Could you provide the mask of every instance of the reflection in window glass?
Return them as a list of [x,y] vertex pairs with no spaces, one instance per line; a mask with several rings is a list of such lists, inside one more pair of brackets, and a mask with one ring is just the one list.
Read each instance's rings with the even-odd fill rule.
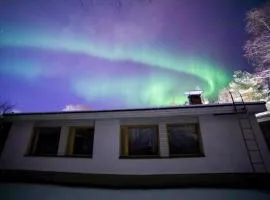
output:
[[169,147],[170,153],[171,155],[192,154],[196,154],[200,153],[200,147],[198,131],[198,126],[195,124],[181,124],[177,125],[168,125],[167,128],[169,139]]
[[93,150],[94,130],[94,128],[88,127],[72,127],[70,130],[69,140],[67,152],[68,155],[81,156],[92,156]]
[[145,128],[129,128],[129,155],[153,155],[157,154],[157,132],[156,127],[147,127]]
[[154,155],[158,155],[158,126],[152,125],[146,126],[125,126],[121,127],[121,154],[124,156],[143,156]]

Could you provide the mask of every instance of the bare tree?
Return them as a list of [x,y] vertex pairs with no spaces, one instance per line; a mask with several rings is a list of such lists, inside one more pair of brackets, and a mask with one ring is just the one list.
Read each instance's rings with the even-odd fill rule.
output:
[[9,113],[13,111],[12,110],[14,107],[14,105],[13,105],[7,101],[1,101],[0,99],[0,131],[5,127],[3,126],[5,121],[4,115],[5,113]]
[[0,102],[0,115],[4,115],[3,114],[11,112],[14,106],[8,102],[6,101],[2,101],[4,102]]
[[[260,8],[256,8],[251,10],[247,12],[246,19],[247,23],[246,26],[246,30],[249,34],[251,38],[248,40],[244,46],[244,55],[248,60],[252,62],[258,77],[262,78],[262,84],[270,89],[270,32],[270,1]],[[268,92],[268,101],[270,94]]]
[[248,40],[244,46],[245,57],[246,57],[252,62],[258,72],[263,70],[270,69],[270,3],[266,3],[263,7],[253,9],[248,12],[247,11],[246,19],[247,23],[246,26],[246,30],[250,35],[251,38]]

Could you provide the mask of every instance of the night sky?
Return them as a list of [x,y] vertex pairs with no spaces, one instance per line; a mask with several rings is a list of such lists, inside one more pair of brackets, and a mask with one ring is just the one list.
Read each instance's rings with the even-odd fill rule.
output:
[[234,70],[245,70],[252,71],[252,67],[243,57],[242,46],[248,37],[244,30],[245,22],[245,12],[253,7],[259,6],[266,1],[246,0],[152,0],[152,4],[147,0],[122,0],[121,7],[117,7],[111,0],[0,0],[0,76],[1,98],[9,101],[15,105],[15,109],[24,112],[60,111],[69,105],[95,110],[168,106],[184,104],[186,100],[184,92],[196,89],[203,89],[206,97],[215,98],[219,91],[228,84]]

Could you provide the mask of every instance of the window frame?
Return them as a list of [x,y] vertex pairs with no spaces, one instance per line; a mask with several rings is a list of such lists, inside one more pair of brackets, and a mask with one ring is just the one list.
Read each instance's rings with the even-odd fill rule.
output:
[[[150,124],[148,125],[121,125],[120,128],[120,147],[119,152],[120,150],[120,154],[119,158],[129,158],[133,159],[140,158],[161,158],[160,155],[160,146],[159,129],[159,125],[157,124]],[[157,154],[155,155],[129,155],[129,134],[128,130],[132,128],[147,128],[149,127],[155,127],[157,131],[156,133],[157,141]]]
[[[166,128],[168,144],[168,148],[169,156],[170,158],[179,157],[204,157],[205,155],[204,153],[202,140],[200,128],[200,124],[198,123],[168,123],[167,125],[166,123]],[[170,135],[168,129],[169,126],[182,126],[185,125],[195,125],[196,129],[196,134],[198,135],[198,139],[199,151],[198,153],[190,154],[172,154],[170,151]]]
[[[92,158],[93,156],[94,146],[95,128],[94,126],[72,126],[70,127],[69,128],[67,142],[65,150],[65,156],[68,157],[77,157],[88,158]],[[84,155],[86,154],[75,154],[73,153],[74,149],[75,138],[76,132],[76,128],[85,129],[93,129],[92,150],[92,154]]]
[[[28,146],[26,156],[43,157],[54,157],[58,156],[58,151],[60,143],[61,133],[62,127],[60,126],[35,126],[32,128],[32,132],[30,142]],[[38,137],[39,139],[39,134],[40,134],[38,130],[44,128],[58,128],[60,129],[59,133],[58,146],[57,150],[55,154],[36,154],[35,151],[37,147]]]

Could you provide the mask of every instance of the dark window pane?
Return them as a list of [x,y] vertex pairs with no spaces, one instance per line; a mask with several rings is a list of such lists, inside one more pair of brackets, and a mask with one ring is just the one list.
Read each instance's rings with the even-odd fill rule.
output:
[[157,155],[158,153],[158,148],[157,143],[158,138],[157,133],[157,129],[156,127],[152,127],[138,128],[134,127],[136,128],[129,128],[129,155]]
[[33,153],[36,155],[55,155],[57,154],[61,128],[38,128],[37,132],[35,137],[37,137],[36,148],[35,148]]
[[87,128],[77,128],[75,131],[75,136],[73,150],[73,154],[82,155],[92,155],[93,147],[93,141],[94,129],[90,128],[86,129]]
[[266,142],[268,146],[269,151],[270,149],[270,121],[263,121],[265,122],[261,122],[259,123],[264,136]]
[[200,152],[199,143],[199,139],[198,134],[196,130],[196,125],[170,125],[172,126],[168,126],[169,142],[170,154],[178,154],[176,155],[183,154],[195,154]]
[[12,125],[12,123],[8,122],[3,122],[3,123],[0,127],[0,154],[1,154],[5,144],[5,142],[8,136],[8,134]]

